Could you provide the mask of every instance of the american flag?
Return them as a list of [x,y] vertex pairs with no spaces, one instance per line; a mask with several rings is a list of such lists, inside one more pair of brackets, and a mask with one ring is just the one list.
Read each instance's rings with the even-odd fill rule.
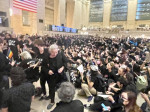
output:
[[18,8],[23,10],[30,11],[36,13],[37,13],[37,0],[13,0],[13,7]]

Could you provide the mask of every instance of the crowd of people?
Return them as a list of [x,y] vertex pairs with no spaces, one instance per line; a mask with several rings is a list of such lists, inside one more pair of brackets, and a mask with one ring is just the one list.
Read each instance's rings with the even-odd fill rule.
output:
[[[42,36],[34,35],[36,36],[23,35],[17,36],[14,34],[4,33],[0,33],[0,107],[3,112],[29,112],[32,100],[36,93],[32,82],[37,82],[40,78],[41,92],[42,90],[39,100],[50,100],[50,102],[46,109],[51,109],[55,103],[55,92],[57,89],[58,96],[61,100],[56,106],[56,108],[51,112],[68,112],[71,110],[74,112],[83,112],[85,108],[93,111],[130,112],[150,112],[150,102],[148,94],[150,90],[150,54],[149,39],[138,38],[130,37],[114,38],[76,35],[72,36],[63,35],[47,36],[48,35]],[[84,104],[79,100],[73,100],[75,92],[75,88],[77,88],[78,96],[87,96],[87,102],[94,100],[93,104]],[[138,93],[145,99],[145,103],[140,108],[136,103]],[[48,84],[49,94],[47,93],[45,85],[47,81]]]

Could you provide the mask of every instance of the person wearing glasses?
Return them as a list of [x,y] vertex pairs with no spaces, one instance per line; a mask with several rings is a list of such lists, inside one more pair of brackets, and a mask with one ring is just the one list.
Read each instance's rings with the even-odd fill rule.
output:
[[111,96],[109,96],[107,100],[103,100],[97,103],[98,107],[99,105],[99,110],[94,110],[94,109],[91,104],[88,108],[91,110],[97,111],[110,112],[142,112],[141,108],[136,104],[137,97],[136,93],[135,93],[131,91],[125,91],[120,94],[118,99],[116,99]]

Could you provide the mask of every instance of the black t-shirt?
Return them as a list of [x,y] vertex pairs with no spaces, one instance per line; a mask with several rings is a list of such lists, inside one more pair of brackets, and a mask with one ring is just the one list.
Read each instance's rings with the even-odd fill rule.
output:
[[31,49],[35,46],[33,44],[26,44],[27,48]]
[[13,52],[13,56],[14,60],[18,60],[18,50],[17,46],[18,44],[18,40],[15,38],[8,38],[10,39],[6,39],[8,43],[8,48],[9,46],[12,52]]
[[39,51],[36,57],[39,61],[40,59],[41,64],[45,58],[48,57],[49,53],[48,54],[48,49],[44,49],[44,52],[41,54]]
[[91,82],[95,83],[94,84],[93,86],[97,91],[102,92],[104,91],[104,83],[102,78],[103,77],[99,75],[101,74],[99,74],[95,76],[91,76]]
[[21,49],[22,48],[23,50],[24,44],[24,43],[21,39],[21,41],[18,41],[18,43]]
[[23,68],[26,74],[26,77],[29,82],[34,82],[38,80],[39,78],[39,68],[38,67],[32,68],[34,67],[29,67],[37,63],[39,61],[36,59],[28,59],[24,60],[18,65]]
[[38,55],[36,54],[39,54],[39,49],[37,47],[33,46],[32,45],[32,50],[36,53],[32,54],[33,59],[34,58]]
[[9,64],[10,62],[8,58],[1,52],[0,53],[0,76],[7,75],[9,75],[9,72],[11,68],[11,65]]
[[13,52],[14,53],[18,52],[17,51],[17,45],[19,44],[17,39],[15,38],[9,38],[8,40],[7,38],[8,45]]
[[24,83],[18,86],[14,87],[13,87],[5,91],[3,95],[2,106],[2,108],[7,108],[8,106],[8,111],[11,112],[30,112],[30,109],[32,97],[34,94],[34,86],[30,83]]
[[8,44],[9,47],[14,46],[14,47],[18,45],[18,40],[15,38],[9,38],[5,40],[9,43]]

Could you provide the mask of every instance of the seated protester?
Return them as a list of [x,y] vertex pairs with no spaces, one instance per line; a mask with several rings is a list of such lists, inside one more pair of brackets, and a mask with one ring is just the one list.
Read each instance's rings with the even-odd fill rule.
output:
[[98,93],[96,92],[104,92],[105,90],[105,83],[101,74],[99,73],[98,68],[96,65],[90,65],[91,71],[91,77],[90,75],[86,75],[87,84],[83,84],[82,86],[82,90],[86,93],[87,91],[88,95],[87,93],[88,98],[88,102],[92,100],[93,97],[92,94],[95,95]]
[[[137,97],[137,95],[133,92],[129,91],[125,91],[121,93],[119,98],[116,100],[111,96],[108,97],[108,100],[105,101],[105,100],[98,103],[97,106],[98,108],[99,106],[99,110],[95,110],[97,111],[101,111],[103,110],[105,112],[105,111],[109,112],[107,111],[112,112],[142,112],[142,110],[138,107],[136,103]],[[102,106],[101,104],[103,103],[105,105],[108,110],[105,110]],[[92,110],[94,110],[94,107],[92,107],[92,104],[89,108],[89,109],[93,108]]]
[[137,90],[136,86],[134,82],[134,76],[130,73],[126,73],[128,74],[124,75],[125,80],[126,78],[127,83],[126,90],[131,91],[137,94]]
[[105,92],[105,84],[106,86],[104,79],[100,73],[97,66],[95,65],[90,65],[91,69],[91,78],[87,76],[87,80],[89,88],[90,87],[94,87],[95,88],[97,92]]
[[25,78],[26,76],[22,68],[20,67],[15,67],[11,69],[10,73],[10,77],[12,81],[12,88],[8,89],[9,90],[4,91],[2,102],[2,112],[30,112],[30,110],[31,102],[34,97],[34,87],[31,83],[27,83]]
[[124,75],[125,75],[127,70],[126,69],[124,65],[122,65],[122,66],[118,68],[118,73],[117,74],[113,76],[114,78],[114,80],[116,83],[119,77],[124,77]]
[[71,112],[69,111],[74,112],[84,112],[84,107],[81,101],[79,100],[73,100],[75,93],[75,88],[71,83],[67,82],[63,82],[60,86],[60,87],[57,92],[58,92],[58,97],[59,97],[61,101],[58,103],[57,104],[55,108],[52,112]]
[[[78,64],[76,66],[78,67],[75,67],[75,68],[77,72],[76,80],[74,84],[76,88],[81,88],[81,86],[83,79],[84,69],[82,68],[83,66],[82,61],[79,59],[78,58],[76,63]],[[81,68],[81,70],[79,69],[77,68]]]
[[[113,95],[113,99],[114,98],[116,102],[118,102],[119,96],[123,90],[124,91],[125,91],[125,87],[127,84],[126,80],[122,77],[120,77],[117,82],[117,83],[112,82],[109,86],[108,90],[106,92],[107,95]],[[102,104],[100,103],[104,103],[103,102],[109,105],[111,105],[111,103],[106,100],[106,101],[102,98],[97,98],[100,96],[96,96],[98,97],[95,97],[94,102],[94,104],[91,104],[89,107],[90,110],[95,111],[102,111],[102,109],[100,105]]]
[[140,71],[140,66],[136,63],[134,63],[133,66],[133,72],[136,77],[136,73],[138,75],[142,74],[140,73],[141,69]]
[[100,70],[102,75],[104,76],[104,75],[106,71],[106,67],[104,63],[103,65],[103,60],[101,59],[102,60],[97,62],[98,66],[98,67]]
[[38,60],[34,59],[32,59],[32,57],[30,53],[26,51],[25,51],[20,54],[22,62],[17,66],[19,66],[23,68],[26,74],[26,79],[30,82],[36,82],[39,78],[39,71],[38,64],[39,64]]
[[116,81],[117,77],[118,78],[115,74],[114,68],[114,64],[115,63],[111,62],[107,64],[107,70],[106,74],[108,79],[110,79],[114,81]]
[[94,94],[95,96],[97,92],[95,88],[93,87],[89,87],[87,80],[87,77],[91,77],[91,70],[89,64],[87,66],[87,71],[85,76],[82,72],[81,75],[82,81],[81,85],[81,89],[79,90],[78,95],[82,95],[81,96],[85,95],[88,97],[88,101],[89,103],[92,99]]
[[120,65],[122,66],[118,69],[118,75],[124,77],[124,76],[127,72],[127,66],[123,64],[124,65]]
[[109,112],[142,112],[142,111],[138,106],[136,103],[137,97],[137,96],[134,92],[128,91],[124,91],[126,92],[122,92],[120,97],[118,101],[119,102],[115,102],[115,100],[111,96],[107,99],[110,99],[108,100],[112,102],[112,105],[109,109],[109,107],[107,108],[111,111]]

